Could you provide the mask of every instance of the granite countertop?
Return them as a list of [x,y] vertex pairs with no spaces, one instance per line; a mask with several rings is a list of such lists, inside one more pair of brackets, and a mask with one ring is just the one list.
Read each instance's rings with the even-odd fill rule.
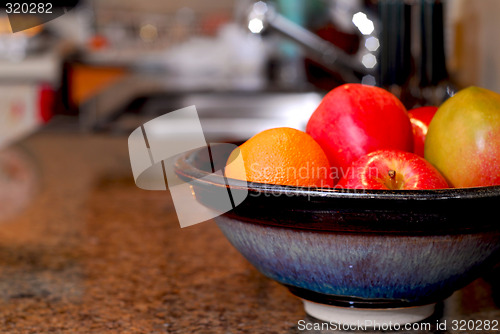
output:
[[[165,191],[145,191],[135,187],[130,168],[126,137],[44,131],[27,138],[18,147],[30,157],[30,164],[37,174],[37,191],[28,206],[18,214],[0,222],[0,329],[6,333],[290,333],[328,333],[327,331],[301,330],[299,320],[314,324],[304,313],[301,302],[285,288],[261,275],[232,247],[212,221],[180,229],[169,193]],[[493,273],[488,277],[478,280],[456,293],[444,303],[440,320],[463,319],[500,319],[500,309],[494,304],[500,285],[494,282],[500,275]]]

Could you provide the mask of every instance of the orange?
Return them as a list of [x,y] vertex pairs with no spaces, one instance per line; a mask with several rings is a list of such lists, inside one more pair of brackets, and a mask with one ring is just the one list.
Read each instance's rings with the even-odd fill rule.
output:
[[[317,142],[307,133],[291,128],[282,127],[266,130],[255,135],[232,152],[229,158],[225,171],[226,177],[260,183],[286,185],[304,187],[333,187],[333,182],[329,162],[324,152]],[[242,159],[237,159],[239,152]]]

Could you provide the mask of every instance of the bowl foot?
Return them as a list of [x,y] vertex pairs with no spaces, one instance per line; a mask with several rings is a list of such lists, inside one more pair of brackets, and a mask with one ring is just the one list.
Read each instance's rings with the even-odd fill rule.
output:
[[420,321],[429,317],[434,313],[436,304],[398,308],[377,309],[361,308],[356,308],[342,307],[322,304],[302,299],[306,313],[315,318],[323,321],[356,326],[360,325],[368,327],[387,326],[390,324],[395,325],[401,325]]

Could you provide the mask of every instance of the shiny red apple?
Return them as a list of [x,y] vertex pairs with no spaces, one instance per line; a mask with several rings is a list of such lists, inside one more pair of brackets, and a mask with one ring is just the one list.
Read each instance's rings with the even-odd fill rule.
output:
[[406,109],[397,97],[386,90],[377,87],[358,84],[345,84],[330,91],[324,98],[309,120],[306,130],[319,144],[326,153],[334,172],[334,177],[337,181],[353,162],[368,153],[382,149],[396,149],[406,151],[413,151],[413,130]]
[[421,157],[414,153],[395,150],[379,150],[370,153],[356,160],[334,188],[343,189],[374,189],[397,190],[438,189],[448,188],[449,187],[444,177],[431,164]]
[[416,108],[408,111],[413,130],[413,134],[414,148],[413,152],[419,155],[419,156],[424,157],[424,146],[425,140],[429,125],[436,112],[438,108],[434,106],[423,106],[425,107]]

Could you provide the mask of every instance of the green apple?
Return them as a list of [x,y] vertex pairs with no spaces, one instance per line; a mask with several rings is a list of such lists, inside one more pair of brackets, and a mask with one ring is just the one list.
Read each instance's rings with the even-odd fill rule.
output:
[[430,123],[425,142],[424,153],[425,159],[436,167],[453,187],[470,187],[500,185],[500,94],[483,88],[475,87],[469,87],[460,91],[441,105]]

